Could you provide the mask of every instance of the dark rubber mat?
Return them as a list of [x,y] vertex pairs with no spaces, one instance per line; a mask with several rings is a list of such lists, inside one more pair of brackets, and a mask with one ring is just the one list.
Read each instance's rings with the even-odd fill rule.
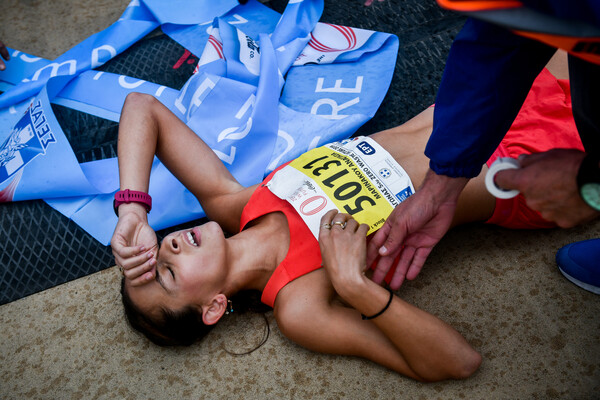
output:
[[[361,0],[325,1],[325,8],[321,21],[396,34],[400,40],[400,48],[394,77],[385,100],[373,119],[360,128],[356,134],[368,134],[397,125],[409,119],[433,103],[451,43],[465,19],[440,9],[434,0],[388,0],[374,3],[371,7],[364,7]],[[0,305],[112,266],[114,262],[110,248],[100,244],[75,224],[40,200],[4,204],[0,205]],[[159,31],[155,31],[123,53],[100,68],[104,71],[117,73],[180,89],[191,74],[197,59],[178,44]],[[53,109],[80,163],[116,156],[117,123],[54,104]],[[288,1],[275,0],[265,3],[281,13]],[[167,230],[179,229],[196,225],[196,221]],[[157,233],[160,240],[168,231],[162,231]],[[172,67],[181,63],[179,68]],[[183,58],[185,62],[177,63]]]
[[72,221],[61,215],[41,200],[3,204],[0,208],[0,228],[2,232],[2,240],[0,244],[0,303],[3,304],[54,286],[103,269],[111,265],[112,255],[109,247],[102,246]]

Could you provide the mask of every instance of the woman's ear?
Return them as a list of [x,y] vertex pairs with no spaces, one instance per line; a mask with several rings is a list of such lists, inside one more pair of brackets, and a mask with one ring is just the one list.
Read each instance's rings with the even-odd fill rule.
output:
[[202,307],[202,317],[204,324],[209,325],[213,325],[217,323],[226,311],[227,307],[227,297],[223,294],[218,294],[212,299],[211,303],[207,306]]

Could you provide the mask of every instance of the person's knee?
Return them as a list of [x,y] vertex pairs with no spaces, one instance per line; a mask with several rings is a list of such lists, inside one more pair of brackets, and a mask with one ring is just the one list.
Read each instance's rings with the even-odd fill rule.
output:
[[133,92],[128,94],[124,102],[123,111],[134,111],[138,112],[144,110],[148,111],[152,109],[157,101],[153,96],[148,94],[136,92]]

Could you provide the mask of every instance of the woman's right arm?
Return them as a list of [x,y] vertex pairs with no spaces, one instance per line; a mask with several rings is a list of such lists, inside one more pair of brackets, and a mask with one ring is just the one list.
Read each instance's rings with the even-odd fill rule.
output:
[[[149,179],[154,155],[158,157],[161,161],[186,188],[196,196],[209,218],[217,222],[227,231],[234,232],[238,230],[242,210],[255,187],[245,188],[240,185],[210,148],[192,131],[168,109],[152,96],[133,92],[127,97],[123,107],[119,128],[118,149],[120,188],[148,192]],[[156,236],[148,224],[145,210],[139,204],[132,203],[119,206],[119,221],[111,242],[117,264],[124,268],[125,276],[132,280],[132,284],[141,284],[153,278],[152,268],[155,258]]]
[[121,189],[131,188],[127,185],[140,185],[147,190],[152,162],[155,154],[169,170],[199,201],[208,217],[222,225],[226,231],[237,232],[242,210],[254,188],[245,188],[234,178],[214,152],[188,127],[159,101],[152,96],[133,92],[126,98],[120,122],[118,149]]

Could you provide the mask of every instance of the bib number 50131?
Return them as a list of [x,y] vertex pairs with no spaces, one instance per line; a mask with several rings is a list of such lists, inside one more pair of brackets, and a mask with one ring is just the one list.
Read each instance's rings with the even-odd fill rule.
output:
[[[364,206],[376,206],[376,201],[365,195],[358,196],[361,191],[362,187],[360,183],[356,181],[347,181],[338,185],[335,182],[346,175],[351,171],[345,168],[322,180],[323,185],[332,189],[336,188],[333,193],[335,200],[352,202],[354,198],[353,207],[347,204],[342,207],[348,214],[353,215],[364,210]],[[302,167],[304,170],[312,170],[312,175],[320,178],[324,171],[328,171],[331,166],[339,167],[342,163],[338,160],[331,160],[325,161],[322,165],[317,167],[320,161],[326,160],[330,157],[326,155],[313,160]]]

